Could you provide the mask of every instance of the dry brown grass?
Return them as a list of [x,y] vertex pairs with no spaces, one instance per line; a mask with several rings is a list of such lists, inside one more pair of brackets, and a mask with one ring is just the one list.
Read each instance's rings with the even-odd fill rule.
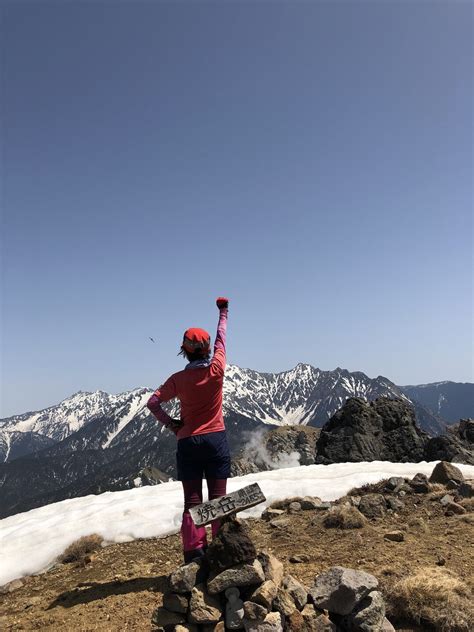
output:
[[474,515],[473,513],[470,513],[459,516],[459,520],[466,523],[470,525],[474,525]]
[[92,534],[80,538],[74,542],[58,557],[58,561],[62,563],[81,562],[85,561],[86,557],[100,549],[103,541],[102,537],[96,534]]
[[333,509],[326,514],[323,520],[324,527],[329,528],[352,529],[362,528],[367,524],[367,520],[363,514],[355,507],[346,507],[342,506]]
[[474,498],[465,498],[460,501],[460,504],[469,512],[474,512]]
[[428,624],[441,632],[471,632],[474,628],[474,605],[472,592],[469,587],[452,572],[447,569],[438,567],[425,567],[420,569],[415,573],[401,580],[394,585],[388,597],[388,604],[390,613],[398,618],[405,618],[418,624]]

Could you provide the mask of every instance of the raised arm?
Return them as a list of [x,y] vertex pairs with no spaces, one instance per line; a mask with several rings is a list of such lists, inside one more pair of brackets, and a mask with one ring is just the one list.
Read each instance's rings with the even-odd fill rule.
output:
[[214,354],[219,349],[223,351],[225,356],[226,350],[226,334],[228,311],[228,304],[229,302],[227,298],[220,297],[216,301],[217,306],[219,309],[219,318],[216,337],[214,347]]
[[219,310],[219,318],[216,337],[214,347],[214,354],[211,363],[211,373],[222,378],[225,372],[226,360],[226,334],[228,311],[228,299],[221,297],[217,299],[216,303]]

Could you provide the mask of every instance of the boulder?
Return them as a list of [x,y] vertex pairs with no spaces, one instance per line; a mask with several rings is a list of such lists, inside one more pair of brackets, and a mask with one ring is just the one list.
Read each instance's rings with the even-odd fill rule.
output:
[[415,493],[427,493],[430,491],[430,487],[427,476],[421,473],[417,473],[408,483]]
[[317,497],[306,496],[302,498],[300,502],[302,511],[303,510],[312,510],[317,509],[318,506],[322,503],[321,499]]
[[385,487],[387,491],[392,491],[396,490],[396,488],[404,484],[406,480],[402,477],[398,477],[394,476],[395,477],[390,477],[387,482]]
[[266,580],[259,586],[254,591],[250,596],[249,599],[254,602],[264,607],[268,610],[271,610],[273,601],[278,593],[278,587],[273,580]]
[[328,610],[333,613],[341,615],[346,615],[352,612],[357,604],[373,590],[378,587],[378,581],[374,576],[363,571],[358,571],[336,566],[315,578],[314,586],[310,590],[310,595],[315,605],[319,608]]
[[440,504],[446,507],[449,503],[454,502],[454,498],[453,496],[449,494],[445,494],[440,500]]
[[296,555],[292,556],[289,558],[289,562],[294,564],[299,563],[308,563],[310,560],[310,556],[306,555],[307,554],[304,554],[300,555]]
[[256,558],[257,553],[246,526],[237,519],[231,519],[223,522],[217,534],[213,539],[208,548],[206,556],[211,570],[217,572],[227,569],[242,563],[251,562]]
[[215,594],[223,591],[232,586],[240,587],[243,586],[250,586],[265,582],[265,576],[261,564],[256,558],[252,564],[241,564],[232,568],[227,569],[216,575],[210,577],[207,584],[208,588],[210,594]]
[[266,551],[263,551],[258,554],[257,558],[261,564],[265,576],[265,580],[271,580],[279,587],[283,579],[284,571],[283,563],[279,560],[272,554]]
[[273,527],[279,529],[284,529],[290,526],[291,524],[291,520],[290,518],[286,518],[280,517],[282,518],[272,519],[269,524]]
[[370,494],[363,495],[359,504],[358,510],[368,518],[376,518],[383,517],[386,512],[386,502],[384,497],[382,494],[370,493]]
[[270,612],[263,621],[249,621],[245,623],[245,628],[247,632],[283,632],[283,627],[282,620],[281,616],[279,612]]
[[437,483],[445,485],[449,483],[451,480],[461,484],[464,480],[464,477],[461,471],[456,466],[449,462],[442,461],[436,465],[429,479],[429,483]]
[[450,513],[458,515],[461,515],[467,513],[465,508],[461,505],[456,502],[452,501],[454,502],[449,502],[445,505],[445,509],[447,514]]
[[405,506],[404,502],[399,499],[395,497],[389,497],[385,500],[389,508],[393,511],[398,512],[402,510]]
[[326,614],[315,610],[314,606],[311,604],[307,604],[300,613],[302,617],[303,623],[302,628],[296,632],[336,632],[336,627]]
[[273,602],[273,609],[281,613],[283,617],[290,616],[297,608],[294,600],[290,594],[287,590],[281,587],[278,592]]
[[459,495],[465,498],[470,498],[474,497],[474,480],[467,480],[460,484],[458,491]]
[[188,622],[203,625],[217,623],[221,617],[222,613],[221,607],[221,603],[219,598],[210,594],[206,588],[205,584],[199,584],[192,589],[191,594],[189,607]]
[[416,425],[414,409],[406,400],[395,400],[383,397],[369,403],[361,398],[349,398],[344,405],[323,427],[316,445],[316,463],[328,464],[338,462],[358,462],[379,460],[397,462],[418,462],[424,459],[425,445],[429,437]]
[[378,591],[371,591],[356,607],[351,616],[351,630],[363,632],[380,632],[385,616],[385,603],[382,594]]
[[405,540],[404,534],[402,531],[396,530],[394,531],[388,532],[384,534],[384,539],[391,541],[397,542],[401,542]]
[[297,513],[301,511],[302,507],[300,502],[292,502],[291,504],[290,502],[288,509],[289,513]]
[[297,580],[291,575],[286,575],[283,579],[282,585],[285,590],[290,594],[294,601],[298,609],[298,610],[302,610],[307,603],[308,599],[308,592],[304,585]]
[[459,424],[447,428],[446,434],[429,439],[425,447],[425,455],[424,460],[429,461],[442,461],[463,463],[467,464],[474,465],[474,420],[462,420]]
[[277,508],[267,507],[269,508],[265,509],[261,516],[263,520],[268,521],[281,517],[282,515],[286,513],[283,509],[275,509]]
[[189,564],[181,566],[170,575],[169,580],[171,591],[178,593],[185,593],[190,592],[195,585],[203,581],[205,574],[205,569],[201,561],[193,561]]
[[168,592],[163,595],[163,606],[168,610],[172,612],[181,613],[186,613],[188,609],[189,604],[189,600],[186,595],[172,592]]
[[244,620],[250,620],[254,621],[256,620],[263,621],[268,613],[268,609],[263,606],[252,601],[244,601]]

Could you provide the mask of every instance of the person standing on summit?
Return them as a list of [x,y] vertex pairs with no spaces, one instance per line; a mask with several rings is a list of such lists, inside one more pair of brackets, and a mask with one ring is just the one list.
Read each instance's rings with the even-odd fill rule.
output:
[[[226,333],[229,299],[221,297],[215,301],[219,311],[219,318],[213,356],[210,358],[210,336],[205,330],[198,328],[187,329],[184,334],[180,352],[188,361],[185,369],[172,375],[149,399],[147,405],[158,421],[174,432],[177,437],[177,465],[178,479],[182,482],[184,494],[184,508],[181,529],[185,564],[204,555],[207,545],[205,527],[196,527],[189,512],[190,508],[203,503],[202,481],[205,476],[207,483],[209,500],[225,495],[227,479],[230,475],[230,457],[222,409],[224,375],[226,363]],[[178,397],[181,407],[180,420],[173,419],[162,409],[161,404]],[[216,534],[220,524],[218,520],[211,523],[212,537]]]

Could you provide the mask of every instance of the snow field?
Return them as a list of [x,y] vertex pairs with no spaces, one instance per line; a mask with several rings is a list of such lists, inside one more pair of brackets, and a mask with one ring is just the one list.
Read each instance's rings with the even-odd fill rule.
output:
[[[179,531],[183,506],[181,482],[170,482],[164,484],[65,500],[0,520],[0,586],[20,577],[46,571],[67,547],[80,537],[94,533],[101,535],[108,544],[167,535]],[[334,500],[344,495],[352,488],[393,476],[411,477],[420,472],[429,476],[437,462],[397,463],[376,461],[372,462],[301,466],[259,473],[228,479],[228,493],[254,482],[258,482],[268,501],[241,513],[243,517],[259,516],[264,508],[276,500],[294,496],[317,496],[324,500]],[[474,478],[474,466],[456,464],[467,478]]]

